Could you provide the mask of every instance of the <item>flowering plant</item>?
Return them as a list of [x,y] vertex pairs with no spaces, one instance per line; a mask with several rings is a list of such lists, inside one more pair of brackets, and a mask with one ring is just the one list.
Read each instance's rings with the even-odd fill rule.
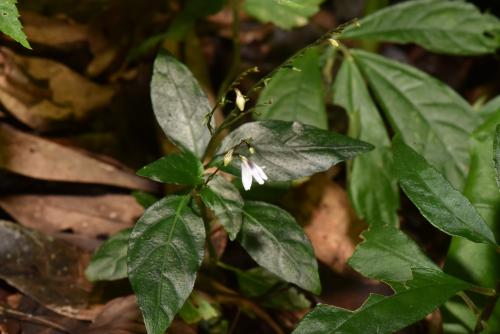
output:
[[[137,174],[159,182],[178,185],[174,193],[150,205],[132,230],[118,236],[125,241],[126,264],[122,272],[109,279],[128,277],[138,300],[149,334],[163,334],[178,313],[183,319],[200,297],[193,290],[199,272],[212,275],[219,270],[230,270],[241,281],[256,281],[265,285],[261,290],[270,291],[276,285],[285,284],[287,296],[298,294],[288,283],[310,294],[320,294],[321,288],[317,263],[311,243],[292,215],[276,205],[247,199],[254,180],[253,191],[309,177],[350,159],[347,169],[347,185],[353,207],[369,227],[348,263],[366,277],[383,281],[392,287],[394,295],[389,297],[373,295],[355,312],[319,304],[303,319],[293,333],[391,333],[421,319],[458,293],[470,307],[472,300],[462,291],[470,290],[498,298],[489,281],[472,283],[446,273],[423,253],[415,242],[399,229],[400,188],[430,224],[453,237],[450,256],[465,268],[472,266],[459,251],[466,249],[495,256],[498,248],[492,227],[498,208],[488,207],[489,203],[498,203],[494,164],[479,164],[477,156],[491,161],[493,142],[496,134],[496,170],[500,174],[500,129],[493,135],[500,114],[492,112],[476,113],[471,106],[450,88],[416,68],[366,51],[350,49],[343,43],[345,39],[367,39],[405,43],[414,42],[433,52],[472,55],[493,52],[499,45],[489,36],[500,27],[499,21],[462,2],[419,0],[404,3],[373,14],[359,22],[328,33],[292,57],[248,90],[241,87],[241,78],[258,70],[249,69],[227,87],[213,107],[188,68],[166,51],[160,51],[155,61],[151,89],[153,107],[158,124],[178,150],[142,168]],[[214,241],[213,233],[223,230],[231,242],[239,244],[259,267],[249,272],[223,262]],[[324,81],[332,84],[333,103],[345,110],[349,119],[349,137],[329,130],[325,105]],[[89,277],[107,258],[112,238],[96,254],[86,273]],[[491,310],[481,313],[473,306],[477,320],[476,331],[482,330]],[[337,58],[343,59],[334,77],[329,71],[324,79],[319,64],[331,70]],[[464,28],[469,33],[457,35],[456,30],[466,15],[471,25]],[[225,109],[227,116],[220,124],[215,124],[214,115],[218,109]],[[415,13],[428,19],[425,30],[414,23]],[[472,153],[476,160],[469,161],[469,139],[474,143]],[[445,10],[453,14],[443,23],[439,19]],[[490,264],[476,264],[478,273]],[[386,123],[396,135],[390,140]],[[305,85],[289,85],[295,80]],[[466,276],[476,277],[474,269]],[[434,36],[439,35],[440,43],[435,43]]]

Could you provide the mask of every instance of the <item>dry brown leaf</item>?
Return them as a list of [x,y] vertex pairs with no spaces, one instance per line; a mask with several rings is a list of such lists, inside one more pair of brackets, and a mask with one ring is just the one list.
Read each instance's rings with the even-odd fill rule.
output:
[[143,322],[141,313],[138,307],[135,295],[114,299],[106,304],[99,315],[95,319],[91,325],[86,329],[78,332],[81,334],[138,334],[147,333]]
[[42,231],[52,235],[58,232],[72,232],[76,234],[92,237],[100,237],[113,235],[119,231],[132,226],[139,216],[143,213],[143,209],[132,196],[116,194],[109,195],[16,195],[0,197],[0,206],[17,221],[27,227]]
[[7,48],[0,48],[0,101],[8,111],[18,119],[30,127],[39,131],[49,131],[68,123],[81,121],[85,119],[95,110],[105,107],[111,100],[115,92],[111,87],[97,85],[60,63],[47,59],[32,57],[26,57],[17,55]]
[[333,181],[325,174],[319,174],[312,177],[310,181],[303,185],[294,193],[293,202],[301,205],[291,210],[305,226],[305,231],[312,243],[317,258],[337,273],[347,274],[354,272],[347,264],[347,260],[351,257],[357,244],[361,241],[359,235],[366,227],[364,223],[358,219],[350,204],[348,196],[345,190]]
[[52,47],[57,49],[64,50],[72,49],[88,42],[88,29],[86,25],[80,24],[73,21],[68,18],[59,17],[55,18],[46,17],[34,12],[26,11],[21,12],[21,18],[24,30],[30,43],[35,44],[39,44]]
[[[107,303],[100,314],[96,318],[92,324],[86,329],[77,332],[79,334],[145,334],[146,330],[143,322],[141,313],[138,307],[135,295],[115,299]],[[196,334],[197,332],[190,326],[178,320],[174,320],[169,328],[167,333],[174,334]]]
[[137,176],[131,171],[123,166],[102,161],[92,156],[86,155],[81,152],[46,139],[22,132],[4,124],[0,124],[0,168],[11,172],[38,179],[53,181],[99,184],[149,191],[153,191],[157,188],[154,183]]
[[77,319],[90,320],[94,319],[102,306],[89,304],[92,286],[84,277],[84,270],[91,256],[79,248],[68,243],[26,228],[20,225],[5,221],[0,221],[0,264],[0,278],[54,312]]

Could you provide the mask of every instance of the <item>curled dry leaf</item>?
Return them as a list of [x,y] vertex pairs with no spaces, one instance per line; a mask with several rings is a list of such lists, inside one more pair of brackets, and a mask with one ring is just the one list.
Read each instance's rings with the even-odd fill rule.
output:
[[66,242],[52,238],[38,232],[7,221],[0,221],[0,264],[0,278],[54,312],[70,317],[85,320],[93,320],[100,309],[100,305],[89,305],[92,286],[85,278],[83,273],[89,258],[89,253],[83,253],[81,249]]
[[153,183],[137,176],[131,171],[123,166],[102,161],[93,156],[86,155],[81,152],[46,139],[22,132],[4,124],[0,124],[0,168],[18,174],[41,180],[68,182],[99,184],[149,191],[153,191],[157,188]]
[[362,240],[358,236],[366,227],[364,223],[358,219],[350,204],[348,196],[345,190],[333,181],[325,174],[317,174],[308,182],[301,187],[297,193],[300,198],[293,198],[293,203],[301,203],[300,208],[293,213],[305,224],[304,230],[312,243],[316,257],[334,271],[338,273],[347,274],[354,273],[346,262],[352,255],[357,244]]
[[97,195],[40,195],[16,195],[0,197],[0,205],[7,213],[24,226],[45,232],[52,235],[59,232],[69,232],[90,237],[100,237],[113,235],[119,231],[132,226],[143,211],[141,207],[132,196],[119,194]]
[[48,131],[67,123],[81,121],[88,117],[92,111],[102,108],[110,102],[114,94],[114,89],[110,87],[97,85],[62,64],[47,59],[32,57],[26,57],[17,55],[7,48],[0,48],[0,101],[9,112],[22,122],[34,129],[41,131]]

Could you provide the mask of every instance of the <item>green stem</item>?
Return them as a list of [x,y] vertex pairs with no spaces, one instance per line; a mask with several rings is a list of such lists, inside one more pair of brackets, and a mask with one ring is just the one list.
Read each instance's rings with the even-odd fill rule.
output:
[[232,62],[231,67],[228,72],[224,81],[220,88],[218,96],[222,96],[225,95],[230,84],[237,75],[239,71],[241,60],[241,53],[240,30],[240,20],[239,16],[240,8],[240,0],[232,0],[232,15],[233,19],[232,24],[232,31],[233,53]]
[[495,289],[482,287],[478,286],[473,286],[467,289],[470,291],[486,296],[491,297],[493,297],[497,295],[497,291]]
[[220,261],[218,261],[216,265],[221,268],[235,273],[237,274],[239,273],[243,273],[241,272],[243,271],[238,268],[224,263]]
[[467,294],[461,291],[462,292],[457,293],[457,294],[464,302],[467,306],[476,316],[480,314],[481,311],[480,310],[470,298]]
[[218,260],[216,251],[211,241],[211,223],[210,225],[211,220],[209,216],[209,210],[203,202],[198,192],[194,190],[193,198],[201,213],[202,219],[204,224],[206,236],[206,242],[209,255],[210,263],[214,266]]
[[498,281],[497,284],[496,289],[496,293],[488,298],[486,305],[482,312],[479,314],[474,331],[475,334],[480,333],[487,327],[487,323],[493,312],[495,308],[500,296],[498,292],[500,289],[500,281]]
[[249,94],[254,93],[260,89],[264,86],[266,81],[272,77],[276,73],[283,68],[289,66],[293,64],[294,60],[302,55],[309,49],[316,46],[321,44],[330,38],[336,37],[348,26],[357,22],[356,19],[345,23],[341,25],[337,28],[326,33],[319,38],[315,41],[305,47],[297,52],[286,60],[279,66],[277,67],[268,74],[262,78],[255,84],[251,88],[249,91]]

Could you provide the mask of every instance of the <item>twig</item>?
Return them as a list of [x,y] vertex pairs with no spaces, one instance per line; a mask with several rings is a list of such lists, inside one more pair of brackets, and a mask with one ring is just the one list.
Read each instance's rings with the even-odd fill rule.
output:
[[239,320],[241,314],[241,310],[238,306],[237,311],[237,312],[234,318],[230,328],[228,332],[228,334],[232,334],[234,331]]
[[261,308],[257,305],[251,301],[237,295],[232,295],[218,294],[215,298],[219,303],[224,304],[232,304],[237,305],[244,309],[251,310],[257,316],[267,323],[268,326],[277,334],[284,334],[284,332],[276,322],[272,318],[269,314],[268,314]]
[[284,332],[276,322],[272,318],[266,311],[250,300],[246,298],[241,296],[235,291],[214,280],[210,280],[205,282],[209,285],[211,289],[215,290],[216,295],[215,298],[219,303],[224,304],[231,304],[239,306],[243,310],[250,310],[255,313],[256,316],[260,318],[277,334],[284,334]]
[[68,329],[61,325],[51,321],[45,318],[11,309],[4,306],[0,305],[0,314],[6,317],[20,320],[36,324],[55,329],[61,332],[66,333],[72,333]]

